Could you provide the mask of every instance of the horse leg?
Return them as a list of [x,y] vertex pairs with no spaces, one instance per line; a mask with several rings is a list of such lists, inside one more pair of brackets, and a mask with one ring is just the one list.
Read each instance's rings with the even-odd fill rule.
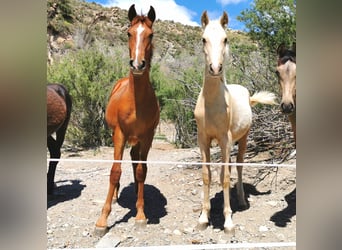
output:
[[[210,165],[204,164],[202,166],[203,194],[203,199],[202,210],[198,221],[199,223],[199,227],[200,229],[204,229],[208,226],[209,222],[210,213],[211,205],[210,207],[209,194],[210,190],[211,176]],[[201,142],[201,140],[197,140],[199,141],[200,150],[203,162],[210,162],[210,142],[208,139],[204,142]]]
[[[61,148],[64,141],[65,136],[68,124],[70,117],[70,111],[62,125],[56,132],[56,141],[50,134],[47,139],[47,143],[48,149],[50,153],[50,158],[53,158],[60,159],[61,153]],[[58,162],[59,161],[50,161],[49,164],[49,168],[47,176],[47,194],[50,195],[53,193],[55,173]]]
[[[122,170],[121,169],[121,163],[113,163],[110,174],[109,183],[109,187],[105,203],[102,209],[101,215],[100,216],[96,223],[96,229],[100,231],[107,228],[107,219],[111,211],[112,201],[116,202],[118,195],[119,183],[121,175]],[[114,160],[122,160],[125,142],[124,135],[118,131],[113,135],[114,149]]]
[[[247,208],[248,206],[245,199],[245,194],[243,186],[242,177],[243,166],[239,165],[237,165],[238,181],[237,186],[238,206],[243,209]],[[246,151],[247,147],[247,139],[249,131],[249,129],[244,136],[238,141],[238,149],[237,162],[239,163],[243,163],[244,161],[244,155]]]
[[[225,219],[224,225],[224,229],[225,233],[229,233],[234,231],[234,225],[232,219],[232,211],[230,205],[230,170],[231,170],[230,166],[226,165],[222,165],[221,172],[221,183],[223,191],[224,204],[224,208],[223,212]],[[222,162],[225,163],[229,163],[230,160],[230,156],[231,146],[232,137],[230,132],[228,132],[228,136],[227,137],[220,140],[219,139],[219,144],[221,149],[222,155]]]
[[[131,157],[131,159],[134,161],[138,161],[140,158],[140,143],[136,144],[138,145],[132,146],[130,153]],[[132,163],[133,170],[134,182],[135,186],[135,190],[136,196],[138,193],[138,186],[137,182],[136,171],[138,164],[139,163]]]
[[290,121],[292,130],[293,130],[295,142],[296,144],[296,113],[292,113],[292,114],[288,116],[289,120]]
[[[56,168],[57,167],[58,161],[50,161],[49,163],[49,167],[47,175],[47,194],[49,195],[53,194],[54,184],[54,180]],[[47,143],[48,149],[50,153],[50,158],[52,158],[59,159],[61,154],[60,149],[55,139],[54,139],[51,135],[47,137]]]
[[[145,163],[139,163],[137,164],[133,164],[135,180],[137,199],[136,206],[137,212],[135,220],[136,225],[146,225],[147,222],[146,217],[144,211],[144,183],[146,178],[147,172],[147,164]],[[151,146],[153,138],[154,132],[153,130],[152,133],[143,140],[140,142],[140,146],[138,149],[140,150],[134,149],[132,147],[132,157],[138,157],[140,161],[145,161],[147,160],[147,156]],[[140,152],[140,157],[139,155]]]

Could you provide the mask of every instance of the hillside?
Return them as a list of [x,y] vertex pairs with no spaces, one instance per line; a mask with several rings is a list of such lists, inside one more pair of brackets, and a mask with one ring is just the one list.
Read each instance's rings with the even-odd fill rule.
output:
[[[127,30],[129,25],[127,11],[116,7],[107,8],[95,3],[90,3],[80,0],[47,0],[47,43],[48,81],[64,83],[72,92],[74,99],[73,114],[67,136],[72,143],[88,147],[110,145],[110,132],[104,123],[104,112],[107,101],[107,94],[116,80],[126,75],[128,70]],[[151,76],[161,108],[161,119],[174,123],[176,131],[174,141],[178,147],[191,147],[196,145],[196,126],[193,116],[193,110],[202,82],[204,60],[201,37],[202,27],[187,26],[176,22],[159,20],[157,12],[157,19],[153,26],[155,35],[153,39],[154,45],[152,72]],[[246,87],[252,94],[261,90],[266,90],[278,93],[278,86],[274,70],[275,59],[270,54],[266,54],[242,32],[231,30],[227,30],[229,42],[229,59],[226,66],[226,79],[228,83],[237,83]],[[283,155],[288,154],[294,147],[294,142],[287,119],[284,115],[280,113],[278,107],[257,106],[253,109],[254,117],[253,125],[249,138],[249,145],[255,150],[263,151],[271,148],[278,144],[285,148]]]
[[[90,3],[79,0],[60,1],[52,0],[48,0],[48,8],[47,12],[48,20],[47,34],[48,46],[48,55],[50,59],[63,54],[69,50],[76,50],[91,46],[96,43],[100,43],[110,47],[126,46],[127,40],[127,36],[126,31],[128,27],[129,23],[127,19],[127,11],[116,7],[107,8],[95,3]],[[201,28],[184,25],[180,23],[171,21],[162,21],[158,19],[158,12],[157,19],[154,25],[154,41],[155,47],[154,60],[162,60],[160,59],[172,60],[182,53],[187,52],[190,56],[198,54],[197,52],[201,49]],[[247,36],[241,32],[228,30],[228,35],[232,42],[237,43],[244,43],[248,41]]]

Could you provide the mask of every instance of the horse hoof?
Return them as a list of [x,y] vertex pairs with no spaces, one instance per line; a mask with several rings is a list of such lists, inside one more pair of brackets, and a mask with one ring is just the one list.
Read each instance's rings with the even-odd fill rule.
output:
[[224,229],[224,233],[229,235],[234,236],[235,234],[235,226],[231,227],[225,227]]
[[105,235],[109,230],[109,228],[107,227],[100,227],[96,226],[94,231],[94,235],[101,237]]
[[143,219],[139,220],[135,220],[135,227],[138,228],[145,228],[147,224],[147,220],[146,219]]
[[207,228],[209,224],[210,223],[198,223],[197,225],[197,229],[201,231],[206,230],[204,229],[208,229]]

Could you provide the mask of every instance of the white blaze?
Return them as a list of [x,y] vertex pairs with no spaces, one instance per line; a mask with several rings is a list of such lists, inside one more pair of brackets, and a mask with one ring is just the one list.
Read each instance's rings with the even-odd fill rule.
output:
[[135,67],[138,67],[139,63],[138,60],[139,50],[139,46],[141,38],[141,34],[144,30],[144,28],[142,24],[141,23],[137,29],[137,34],[136,49],[134,64]]

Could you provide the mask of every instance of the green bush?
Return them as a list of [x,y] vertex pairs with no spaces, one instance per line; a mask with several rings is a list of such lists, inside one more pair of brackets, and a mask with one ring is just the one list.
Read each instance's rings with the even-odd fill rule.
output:
[[114,83],[120,78],[126,75],[128,70],[125,62],[123,62],[122,50],[108,51],[103,52],[99,49],[92,48],[87,50],[80,50],[76,52],[71,52],[63,57],[60,61],[48,67],[47,78],[49,82],[58,82],[64,84],[68,89],[73,99],[73,107],[70,124],[67,134],[67,139],[72,143],[84,147],[91,147],[103,145],[109,145],[111,142],[111,130],[107,128],[104,117],[107,100]]

